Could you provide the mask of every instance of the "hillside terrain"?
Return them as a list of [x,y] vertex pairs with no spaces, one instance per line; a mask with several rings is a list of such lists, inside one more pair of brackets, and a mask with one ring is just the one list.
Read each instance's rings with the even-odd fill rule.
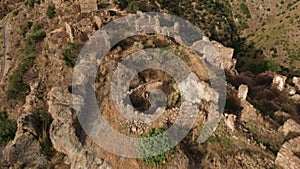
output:
[[[133,168],[189,169],[208,168],[284,168],[291,169],[300,168],[300,37],[300,0],[294,0],[209,0],[205,1],[175,0],[143,0],[139,1],[119,0],[1,0],[0,13],[0,131],[0,168],[22,169],[27,168],[53,168],[57,169],[82,168],[128,169]],[[76,110],[86,110],[89,95],[85,92],[79,93],[89,85],[88,77],[92,67],[77,71],[75,66],[86,62],[77,62],[77,58],[87,41],[93,38],[93,34],[110,22],[129,14],[138,14],[145,18],[144,12],[158,12],[172,14],[187,20],[202,30],[205,35],[200,39],[213,45],[215,50],[204,44],[199,45],[209,53],[219,52],[221,60],[220,66],[224,69],[226,77],[226,101],[224,111],[218,116],[219,124],[208,140],[200,144],[197,139],[205,129],[205,122],[210,120],[210,106],[214,105],[214,99],[222,97],[214,88],[209,78],[209,72],[205,67],[206,63],[178,39],[156,34],[148,34],[132,36],[114,45],[104,57],[97,70],[93,92],[96,96],[96,102],[103,108],[99,113],[113,129],[127,136],[138,138],[149,138],[159,135],[175,124],[180,114],[181,106],[187,101],[179,87],[192,84],[196,86],[190,94],[193,99],[185,113],[190,114],[196,105],[197,116],[192,116],[195,122],[182,141],[174,147],[163,153],[152,157],[130,158],[119,156],[98,145],[81,124],[80,118],[83,114],[76,114]],[[110,95],[114,91],[111,87],[118,64],[128,56],[139,51],[154,48],[166,50],[176,55],[188,66],[192,73],[187,83],[179,83],[167,72],[153,68],[141,71],[131,80],[127,92],[134,108],[140,111],[148,110],[154,104],[164,108],[160,116],[150,123],[140,120],[127,119],[120,114],[119,107],[122,103],[115,104]],[[139,113],[126,107],[126,111],[133,116],[140,116],[146,119],[155,116],[151,113]],[[147,153],[158,143],[140,142],[142,152]],[[165,34],[178,30],[185,25],[166,25]],[[156,93],[158,89],[164,93],[164,98],[160,98]],[[89,59],[97,63],[96,56],[92,53]],[[92,121],[98,117],[89,116],[84,119]],[[105,41],[98,48],[111,45]],[[207,98],[201,99],[195,96],[200,93]],[[166,102],[165,109],[160,103],[161,99]],[[153,96],[160,101],[152,103]],[[129,72],[121,72],[123,78]],[[156,32],[161,23],[157,22]],[[163,138],[165,142],[169,142],[169,138]],[[170,61],[170,65],[178,66]],[[73,79],[74,73],[78,80]]]

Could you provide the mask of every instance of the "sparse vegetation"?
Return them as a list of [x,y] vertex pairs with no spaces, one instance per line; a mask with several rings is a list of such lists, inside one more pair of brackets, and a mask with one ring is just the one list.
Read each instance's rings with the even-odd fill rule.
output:
[[22,36],[25,37],[29,29],[32,27],[33,23],[31,22],[26,22],[28,23],[24,26],[22,26],[20,27]]
[[240,6],[240,8],[243,14],[246,15],[247,18],[251,18],[251,15],[249,9],[245,3],[241,3]]
[[53,5],[49,6],[48,7],[46,13],[46,14],[50,20],[51,19],[54,18],[56,14],[55,10],[55,6]]
[[136,13],[139,9],[139,7],[137,1],[133,0],[135,1],[130,1],[129,5],[128,3],[128,8],[132,13]]
[[12,120],[8,119],[7,113],[2,111],[1,113],[0,111],[0,144],[4,144],[8,142],[14,138],[16,130],[17,130],[17,124],[15,120]]
[[249,67],[248,70],[253,73],[256,74],[257,74],[267,71],[278,72],[278,74],[281,70],[281,67],[279,65],[272,61],[268,60],[264,59],[266,60],[259,61],[261,62],[254,61],[249,63]]
[[276,132],[272,134],[271,135],[268,131],[261,129],[265,127],[264,126],[254,121],[250,121],[246,123],[246,128],[248,128],[250,132],[254,135],[254,137],[257,142],[267,146],[275,155],[277,154],[280,147],[284,141],[284,137],[283,133],[279,132]]
[[[149,142],[146,140],[142,140],[139,144],[139,150],[138,150],[140,155],[144,155],[151,154],[156,152],[153,148],[158,146],[159,145],[167,145],[171,143],[171,139],[170,141],[169,138],[163,138],[159,140],[156,140],[159,142]],[[145,162],[147,165],[155,167],[158,167],[162,165],[167,163],[167,157],[175,153],[175,149],[173,148],[161,154],[155,156],[142,158],[141,161]],[[145,138],[149,138],[160,135],[165,131],[163,128],[155,128],[157,129],[152,129],[148,134],[143,137]]]
[[50,114],[46,113],[43,109],[39,107],[34,110],[33,113],[36,119],[37,124],[39,131],[39,139],[41,146],[42,153],[48,157],[52,157],[55,153],[52,143],[49,136],[49,128],[52,121],[52,118]]
[[76,63],[77,58],[80,51],[81,46],[77,43],[75,43],[69,42],[67,48],[63,49],[62,53],[62,57],[65,62],[67,66],[72,67],[74,67]]
[[[24,82],[23,77],[28,70],[33,66],[37,53],[36,48],[36,44],[41,41],[46,37],[46,33],[42,30],[40,26],[35,25],[33,29],[33,30],[32,34],[25,39],[25,47],[21,56],[20,55],[19,63],[17,67],[9,79],[9,86],[7,91],[6,92],[7,98],[10,100],[16,100],[23,101],[30,90],[29,85]],[[27,26],[28,28],[28,23]]]
[[40,4],[41,1],[39,0],[26,0],[25,4],[28,5],[28,6],[33,8],[35,5],[36,4]]

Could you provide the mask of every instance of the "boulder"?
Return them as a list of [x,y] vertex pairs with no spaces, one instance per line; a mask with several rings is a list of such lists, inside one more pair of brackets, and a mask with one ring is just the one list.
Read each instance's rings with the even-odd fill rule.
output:
[[277,110],[274,114],[275,118],[278,120],[282,121],[283,122],[290,118],[291,116],[291,115],[287,113],[280,110],[278,112]]
[[273,87],[279,91],[283,91],[285,87],[285,84],[287,77],[282,75],[275,75],[273,79],[272,86]]
[[290,133],[300,133],[300,125],[298,123],[291,119],[289,119],[284,123],[285,124],[278,129],[278,130],[284,133],[285,137],[286,136]]
[[300,77],[293,77],[292,81],[296,88],[298,92],[299,90],[300,92]]
[[275,164],[285,169],[299,169],[300,167],[300,159],[298,153],[299,155],[300,149],[300,137],[298,137],[293,139],[292,139],[287,142],[283,144],[278,153],[275,162]]
[[238,97],[241,101],[245,101],[247,97],[248,91],[248,86],[246,85],[240,85],[238,89]]
[[289,85],[288,84],[286,88],[288,93],[291,97],[292,96],[295,95],[297,91],[296,91],[295,87],[293,87]]
[[235,116],[237,115],[229,114],[225,114],[225,116],[224,121],[228,128],[232,130],[233,131],[235,131],[235,122],[237,117]]
[[246,122],[251,121],[258,121],[262,122],[263,120],[263,118],[257,109],[252,105],[248,102],[243,102],[242,101],[241,106],[244,109],[242,109],[240,117],[240,121]]

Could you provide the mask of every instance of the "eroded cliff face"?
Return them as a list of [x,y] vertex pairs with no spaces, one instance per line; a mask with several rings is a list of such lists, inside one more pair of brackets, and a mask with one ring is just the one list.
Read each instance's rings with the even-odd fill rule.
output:
[[68,158],[71,168],[77,169],[84,168],[97,168],[110,169],[111,167],[108,163],[99,157],[98,152],[99,147],[89,147],[81,143],[80,140],[76,134],[76,128],[80,128],[80,124],[78,124],[77,118],[74,109],[80,109],[84,102],[81,97],[70,93],[67,87],[55,87],[51,89],[48,95],[49,100],[48,102],[49,108],[49,112],[53,116],[53,121],[50,127],[50,136],[53,146],[56,150],[65,154]]
[[51,163],[42,152],[40,143],[38,139],[39,136],[38,127],[36,124],[37,120],[35,116],[31,113],[25,113],[19,118],[17,124],[18,128],[14,140],[9,143],[8,144],[3,151],[2,167],[5,168],[14,167],[19,168],[17,167],[38,168],[46,168]]

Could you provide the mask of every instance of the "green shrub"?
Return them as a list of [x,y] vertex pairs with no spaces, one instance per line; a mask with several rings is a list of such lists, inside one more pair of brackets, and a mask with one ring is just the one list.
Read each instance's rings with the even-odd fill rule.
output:
[[281,67],[276,63],[272,61],[268,60],[263,60],[259,62],[255,61],[249,63],[249,65],[248,70],[253,73],[256,74],[258,74],[266,71],[270,71],[279,73],[281,71]]
[[247,18],[251,18],[251,15],[249,9],[245,3],[241,3],[240,6],[241,10],[244,15],[246,15]]
[[46,13],[46,14],[50,20],[51,19],[54,18],[56,13],[55,11],[55,7],[53,4],[52,6],[48,6]]
[[14,138],[17,128],[17,124],[15,120],[9,120],[6,112],[0,112],[0,144],[4,144],[8,142]]
[[[16,69],[9,79],[9,86],[7,92],[6,90],[6,95],[9,100],[17,100],[24,101],[24,100],[26,96],[30,91],[29,85],[27,84],[23,81],[23,77],[28,70],[33,66],[36,56],[37,52],[35,48],[37,43],[42,40],[46,37],[46,33],[42,30],[40,26],[33,26],[33,33],[25,39],[25,47],[19,60],[19,63]],[[28,25],[33,25],[31,24],[27,24],[27,27],[32,27]]]
[[22,26],[20,27],[22,36],[25,37],[29,29],[32,27],[33,23],[31,22],[26,22],[28,23],[24,26]]
[[30,38],[33,40],[34,40],[35,44],[36,43],[43,40],[46,36],[46,32],[42,30],[38,30],[38,31],[33,34],[32,34]]
[[39,107],[40,108],[36,108],[33,112],[34,115],[37,120],[36,119],[36,124],[40,130],[39,133],[39,138],[41,146],[42,153],[48,157],[52,158],[55,153],[55,149],[54,149],[51,141],[49,135],[49,128],[53,120],[50,114],[49,114],[41,108]]
[[[171,141],[169,138],[166,138],[162,137],[162,139],[156,140],[141,140],[139,144],[138,151],[140,155],[154,154],[156,151],[152,149],[157,146],[159,145],[163,145],[160,147],[169,147],[166,145],[170,145]],[[171,149],[165,152],[155,156],[149,157],[141,158],[141,162],[142,161],[148,165],[154,167],[158,167],[162,165],[163,164],[167,163],[167,157],[170,155],[175,153],[175,148],[171,148]],[[152,129],[148,134],[143,137],[145,138],[149,138],[160,135],[166,131],[162,128],[155,128],[157,129]]]
[[139,7],[137,1],[132,1],[128,4],[128,8],[132,13],[136,13],[139,9]]
[[68,47],[62,51],[62,55],[64,62],[65,60],[66,65],[70,67],[74,67],[76,63],[77,58],[80,51],[81,46],[77,43],[73,43],[69,42],[68,45]]

